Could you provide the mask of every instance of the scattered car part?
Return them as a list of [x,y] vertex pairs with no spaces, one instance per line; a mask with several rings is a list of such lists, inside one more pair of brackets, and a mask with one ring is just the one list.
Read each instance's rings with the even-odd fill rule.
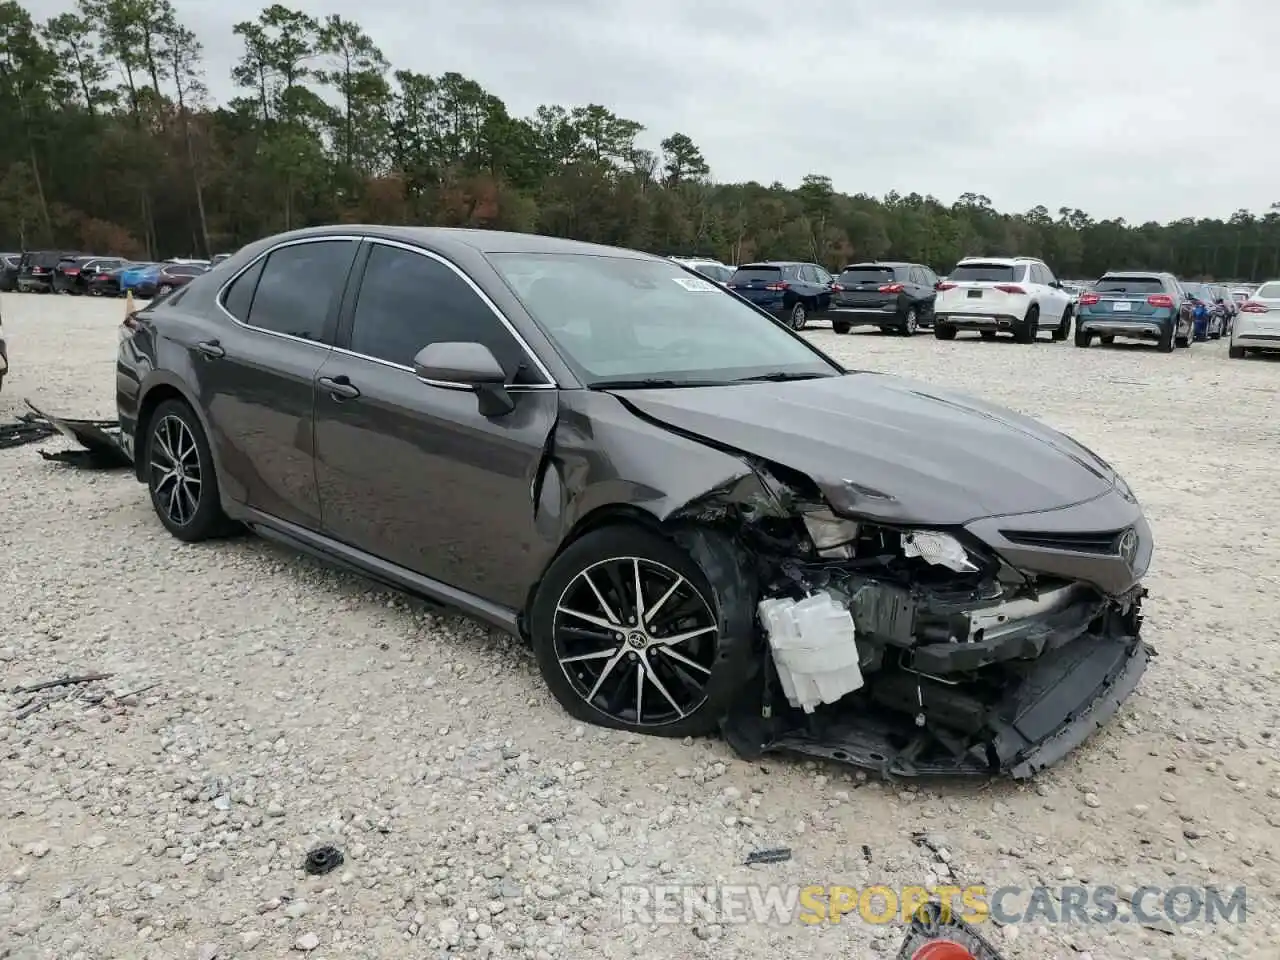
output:
[[14,422],[0,425],[0,449],[9,448],[39,442],[52,436],[57,432],[55,427],[41,417],[31,414],[21,414]]
[[896,960],[1004,960],[1003,955],[952,909],[935,900],[921,906],[913,915],[904,941],[896,956]]
[[85,448],[88,457],[64,457],[56,455],[46,455],[46,459],[60,460],[99,469],[107,469],[129,466],[132,462],[121,446],[119,424],[117,420],[86,420],[55,417],[43,412],[28,400],[26,404],[33,411],[34,415],[52,428],[48,433],[57,432]]
[[344,860],[343,854],[333,846],[326,845],[314,848],[307,853],[304,864],[304,869],[307,874],[317,876],[327,874],[342,864]]
[[751,852],[744,862],[746,866],[779,863],[789,861],[792,857],[792,852],[790,848],[770,848]]

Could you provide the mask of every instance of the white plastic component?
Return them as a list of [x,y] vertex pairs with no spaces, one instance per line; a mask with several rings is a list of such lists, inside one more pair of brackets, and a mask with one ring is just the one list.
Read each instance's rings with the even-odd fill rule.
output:
[[791,705],[811,714],[820,703],[833,703],[845,695],[863,686],[864,680],[859,664],[859,656],[855,641],[855,626],[849,610],[824,590],[799,601],[783,598],[766,599],[758,604],[758,611],[771,647],[775,666],[785,694]]

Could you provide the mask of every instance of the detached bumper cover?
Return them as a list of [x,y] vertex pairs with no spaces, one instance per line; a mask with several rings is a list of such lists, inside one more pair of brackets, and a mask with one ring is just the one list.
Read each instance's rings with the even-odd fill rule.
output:
[[85,449],[93,465],[100,468],[121,467],[131,464],[132,459],[121,446],[119,427],[117,421],[82,420],[51,416],[38,409],[29,400],[25,404],[38,416],[48,422],[60,433]]
[[[761,700],[742,704],[722,725],[727,742],[746,758],[784,751],[844,762],[891,776],[987,776],[1001,774],[1025,780],[1069,754],[1112,718],[1136,688],[1155,651],[1139,638],[1132,620],[1113,613],[1105,616],[1103,631],[1085,633],[1035,659],[1009,665],[1011,675],[998,697],[988,700],[972,697],[972,709],[981,713],[984,734],[975,745],[951,739],[943,727],[912,730],[910,718],[876,710],[862,701],[810,716],[807,723],[787,725],[762,717]],[[921,684],[922,716],[929,717],[931,685]],[[868,690],[878,681],[869,679]]]

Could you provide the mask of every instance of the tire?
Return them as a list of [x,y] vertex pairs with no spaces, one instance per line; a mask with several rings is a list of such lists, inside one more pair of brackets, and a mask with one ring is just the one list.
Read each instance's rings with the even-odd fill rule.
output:
[[919,328],[919,322],[918,313],[915,308],[909,308],[904,319],[903,324],[899,331],[903,336],[910,337],[914,336]]
[[[222,509],[212,455],[205,433],[191,407],[182,400],[173,399],[162,402],[149,417],[144,447],[146,479],[153,506],[161,522],[173,536],[186,542],[197,542],[230,534],[235,528]],[[182,469],[176,477],[167,469],[176,459],[181,461]]]
[[1088,348],[1091,344],[1094,335],[1091,331],[1081,330],[1078,326],[1075,331],[1074,338],[1075,346],[1081,348]]
[[789,316],[789,324],[793,330],[798,331],[803,330],[807,324],[808,319],[806,307],[803,302],[797,301],[794,305]]
[[994,341],[997,335],[996,331],[986,330],[979,331],[981,339],[985,341]]
[[1158,342],[1158,351],[1164,353],[1169,353],[1173,351],[1176,340],[1176,325],[1171,325],[1169,329],[1163,331]]
[[933,330],[936,339],[944,341],[951,341],[955,339],[957,334],[957,329],[953,326],[935,323]]
[[842,335],[848,334],[851,328],[849,324],[845,323],[839,323],[833,322],[832,327],[834,333]]
[[1186,337],[1175,337],[1174,340],[1176,346],[1180,348],[1189,348],[1194,340],[1194,335],[1189,335]]
[[1110,346],[1114,344],[1115,340],[1115,335],[1103,335],[1099,338],[1102,345]]
[[1230,345],[1228,349],[1228,356],[1232,359],[1244,359],[1246,355],[1246,348],[1234,345]]
[[1064,312],[1063,318],[1059,326],[1052,331],[1052,340],[1055,342],[1061,342],[1066,340],[1070,334],[1072,326],[1072,313],[1069,307]]
[[1025,344],[1035,343],[1038,334],[1039,312],[1038,307],[1032,306],[1028,311],[1024,321],[1015,329],[1015,341]]
[[162,284],[157,289],[154,296],[164,296],[170,293],[173,289],[173,287],[167,284]]
[[[567,547],[547,569],[529,611],[529,636],[543,677],[554,697],[573,718],[600,726],[671,738],[711,733],[741,691],[755,658],[749,627],[735,639],[725,623],[752,624],[753,611],[725,611],[701,567],[681,546],[641,526],[618,524],[591,531]],[[648,611],[662,613],[664,590],[675,583],[677,594],[664,602],[676,617],[666,623],[655,616],[656,635],[690,635],[679,646],[679,660],[665,652],[674,647],[653,641],[648,627],[637,631],[634,592],[636,563],[640,569]],[[640,710],[633,709],[636,678],[642,669],[645,680]],[[703,685],[700,692],[680,682],[676,668]],[[673,709],[667,694],[675,698],[684,715]],[[645,708],[658,712],[650,722],[645,720]],[[577,611],[579,617],[564,614],[565,609]],[[568,626],[579,635],[565,633]]]

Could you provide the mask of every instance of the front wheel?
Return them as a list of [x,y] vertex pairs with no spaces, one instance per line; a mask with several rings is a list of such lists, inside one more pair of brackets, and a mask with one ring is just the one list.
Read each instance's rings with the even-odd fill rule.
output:
[[807,312],[805,306],[802,302],[797,302],[793,307],[790,313],[790,325],[793,330],[799,331],[804,329],[807,324]]
[[615,525],[592,531],[570,545],[547,569],[530,610],[529,633],[542,676],[556,699],[574,718],[601,726],[641,733],[677,737],[711,733],[740,690],[754,654],[749,637],[728,637],[726,614],[702,569],[683,548],[653,531],[632,525]]
[[203,429],[193,410],[183,400],[162,401],[150,418],[144,449],[147,480],[153,506],[161,522],[172,535],[185,542],[198,542],[228,533],[233,527],[222,510],[211,451]]
[[957,334],[957,329],[953,326],[937,323],[935,323],[933,330],[936,339],[944,341],[950,341],[955,339]]
[[851,328],[849,324],[845,323],[839,323],[833,322],[832,327],[834,333],[842,335],[849,333]]

